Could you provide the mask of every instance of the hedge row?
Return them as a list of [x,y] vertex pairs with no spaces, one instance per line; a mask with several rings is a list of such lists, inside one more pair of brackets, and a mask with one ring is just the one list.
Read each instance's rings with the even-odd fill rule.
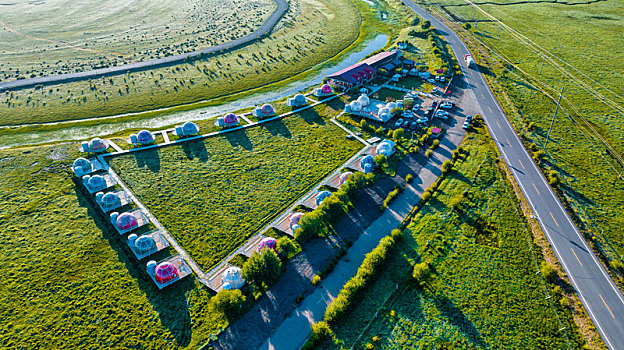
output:
[[317,208],[310,212],[305,214],[299,221],[299,227],[294,234],[296,240],[300,242],[304,242],[311,238],[325,234],[328,230],[328,224],[336,222],[344,213],[346,213],[351,202],[362,188],[373,183],[374,178],[374,174],[365,174],[361,172],[356,172],[350,176],[346,182],[338,190],[324,200]]
[[330,324],[336,321],[347,309],[358,292],[362,290],[367,283],[371,282],[375,274],[385,261],[390,251],[394,246],[401,234],[400,230],[393,230],[392,235],[382,238],[377,247],[367,254],[364,260],[358,270],[355,276],[348,281],[338,295],[326,309],[323,321]]

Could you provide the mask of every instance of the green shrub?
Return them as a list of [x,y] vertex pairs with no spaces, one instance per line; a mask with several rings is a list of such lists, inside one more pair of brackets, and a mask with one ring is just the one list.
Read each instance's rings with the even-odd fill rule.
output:
[[381,154],[374,156],[374,161],[377,166],[379,167],[383,167],[387,166],[388,162],[387,158],[385,155]]
[[384,209],[399,195],[402,190],[402,188],[398,187],[396,187],[393,191],[389,192],[382,205],[382,210]]
[[314,285],[318,285],[321,281],[322,278],[318,274],[314,276],[312,280],[312,284]]
[[220,291],[214,296],[210,299],[210,303],[212,304],[215,309],[225,314],[228,319],[232,319],[241,314],[242,308],[245,302],[246,302],[246,298],[240,290],[224,290],[226,289]]
[[557,185],[560,181],[558,172],[554,170],[550,170],[548,173],[548,181],[550,185]]
[[337,320],[346,311],[355,295],[369,282],[371,282],[375,274],[385,261],[391,248],[393,247],[395,242],[392,237],[387,236],[381,239],[377,247],[367,254],[364,260],[358,270],[355,276],[348,281],[335,299],[330,304],[325,311],[324,320],[329,324]]
[[425,152],[426,157],[430,158],[433,154],[433,151],[430,149]]
[[330,327],[328,323],[324,321],[320,321],[313,324],[312,327],[312,334],[308,340],[301,349],[304,350],[309,350],[316,349],[321,342],[328,340],[333,339],[334,334]]
[[432,195],[432,192],[428,190],[426,190],[425,192],[424,190],[422,197],[421,196],[422,201],[426,201],[430,199]]
[[453,163],[449,160],[448,160],[444,162],[443,163],[441,167],[442,173],[445,174],[449,172],[452,168],[453,167]]
[[414,265],[412,272],[412,278],[419,284],[423,283],[427,281],[431,274],[431,269],[429,264],[424,262],[422,262]]
[[260,252],[254,252],[244,264],[242,270],[242,277],[247,281],[255,284],[258,288],[265,289],[271,286],[278,279],[281,274],[281,261],[275,252],[271,249],[264,249]]
[[402,236],[403,232],[399,229],[393,229],[391,232],[391,237],[395,242],[402,238]]
[[431,26],[431,25],[430,21],[426,20],[422,23],[421,28],[425,30],[430,28]]
[[557,272],[555,268],[551,265],[545,261],[543,261],[541,265],[541,271],[542,275],[547,281],[552,283],[556,281],[557,277]]
[[404,134],[404,130],[403,128],[399,128],[395,130],[394,129],[392,136],[392,137],[395,141],[399,141],[403,136]]
[[298,248],[295,242],[294,242],[290,239],[286,237],[281,237],[277,239],[277,251],[279,255],[286,259],[290,258],[296,254],[298,250]]
[[413,181],[413,176],[412,174],[408,174],[405,179],[407,183],[411,183],[412,179]]
[[467,22],[466,21],[463,25],[463,27],[467,30],[471,29],[471,24]]
[[434,139],[436,140],[433,140],[432,145],[431,144],[430,149],[437,149],[435,148],[439,147],[440,141],[438,139]]

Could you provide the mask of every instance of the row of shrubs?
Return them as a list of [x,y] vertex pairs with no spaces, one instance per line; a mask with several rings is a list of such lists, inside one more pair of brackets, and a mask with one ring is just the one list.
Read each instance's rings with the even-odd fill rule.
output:
[[395,244],[402,237],[402,233],[399,229],[394,229],[389,236],[382,238],[376,248],[366,255],[355,276],[348,281],[338,295],[330,304],[327,308],[323,319],[312,326],[312,334],[302,349],[313,349],[317,347],[320,342],[333,337],[333,332],[330,325],[338,320],[345,312],[357,296],[359,292],[363,290],[366,285],[372,282],[376,274],[384,264]]
[[336,222],[348,209],[351,202],[361,189],[371,184],[374,180],[374,174],[365,174],[361,172],[356,172],[350,176],[346,182],[338,190],[324,200],[317,208],[310,212],[305,214],[299,221],[299,227],[294,233],[295,239],[300,242],[304,242],[311,238],[323,235],[328,232],[328,224]]
[[393,191],[389,192],[386,198],[385,198],[381,207],[382,210],[385,210],[394,199],[402,192],[403,188],[397,185]]

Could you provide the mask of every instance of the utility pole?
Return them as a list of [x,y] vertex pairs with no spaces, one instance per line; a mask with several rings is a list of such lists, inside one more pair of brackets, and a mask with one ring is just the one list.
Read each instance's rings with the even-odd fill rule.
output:
[[546,147],[548,143],[550,134],[553,127],[556,115],[558,111],[564,90],[564,87],[562,87],[559,99],[558,100],[557,104],[551,123],[547,134],[547,138],[544,146],[544,150],[546,150]]

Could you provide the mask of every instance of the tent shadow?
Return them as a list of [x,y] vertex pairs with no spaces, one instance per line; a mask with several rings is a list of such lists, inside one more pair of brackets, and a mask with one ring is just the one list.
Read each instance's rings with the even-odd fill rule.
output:
[[186,157],[190,160],[197,159],[202,162],[208,162],[209,156],[203,140],[198,139],[181,143],[180,145]]
[[109,242],[111,249],[115,251],[118,259],[126,268],[130,276],[135,279],[139,288],[146,296],[164,327],[169,330],[179,346],[189,346],[191,339],[191,319],[186,297],[186,293],[195,288],[194,281],[188,277],[162,290],[158,289],[145,269],[145,264],[150,260],[160,261],[171,254],[167,251],[163,251],[142,260],[138,261],[126,243],[127,235],[120,236],[109,221],[107,215],[102,212],[92,196],[85,190],[78,179],[74,179],[76,197],[80,207],[87,208],[87,215],[93,219],[98,229],[102,232],[102,236]]
[[274,136],[282,136],[289,139],[292,138],[292,134],[285,124],[283,123],[282,119],[280,119],[261,125]]
[[253,151],[253,145],[247,134],[245,129],[233,132],[229,132],[222,134],[225,139],[229,142],[231,146],[235,147],[239,146],[246,150]]
[[160,172],[160,163],[159,150],[154,148],[151,149],[141,150],[133,153],[138,167],[140,168],[144,168],[146,167],[153,172]]

